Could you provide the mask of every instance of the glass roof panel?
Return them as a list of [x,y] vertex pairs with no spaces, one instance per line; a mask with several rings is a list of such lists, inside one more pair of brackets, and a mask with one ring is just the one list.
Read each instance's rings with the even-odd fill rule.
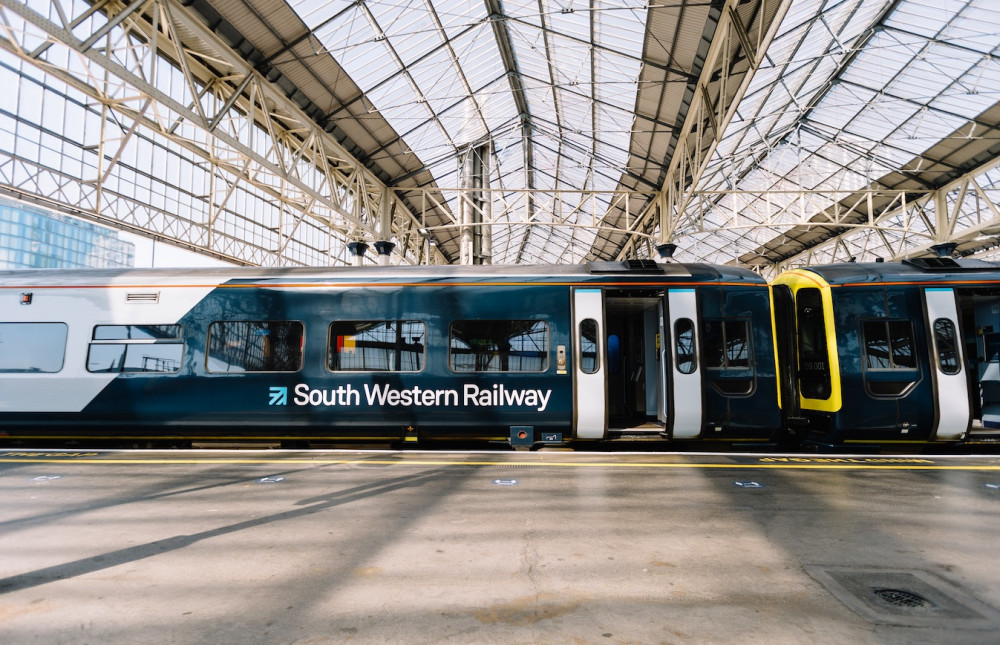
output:
[[[337,60],[440,183],[457,186],[457,156],[463,147],[475,141],[493,140],[492,182],[495,187],[526,188],[545,189],[615,189],[629,160],[637,86],[649,4],[643,0],[499,0],[369,0],[365,2],[293,0],[293,5],[329,53]],[[1000,99],[1000,13],[991,0],[794,0],[701,180],[700,188],[787,188],[796,186],[850,190],[900,168]],[[548,252],[555,241],[585,250],[594,233],[574,230],[544,231],[513,225],[494,235],[494,261],[503,262]],[[528,216],[525,201],[514,194],[506,198],[514,210],[504,213],[502,204],[494,204],[495,215],[514,223]],[[706,254],[731,254],[740,235],[729,232],[711,240]],[[580,205],[565,196],[549,200],[555,216]],[[763,217],[767,208],[752,208],[748,217]],[[728,220],[721,212],[705,216],[721,223]],[[494,4],[502,15],[487,15]],[[552,217],[543,209],[534,218]],[[500,54],[509,44],[511,57]]]
[[[887,0],[856,0],[832,3],[802,0],[793,3],[768,51],[764,68],[756,74],[701,183],[702,188],[738,187],[748,190],[787,187],[855,189],[898,169],[1000,100],[1000,66],[995,55],[983,55],[1000,49],[1000,11],[986,11],[988,0],[942,3],[935,0],[902,0],[880,28],[875,23],[892,4]],[[720,200],[719,214],[707,217],[722,224],[727,221]],[[708,260],[715,252],[701,251],[696,256]],[[825,207],[821,201],[809,204],[814,212]]]
[[451,45],[460,61],[462,70],[471,88],[475,91],[505,74],[503,63],[496,54],[496,42],[491,28],[485,22],[458,35],[451,41]]
[[[495,158],[490,166],[495,185],[510,188],[525,187],[528,175],[524,160],[531,158],[535,189],[587,188],[615,189],[627,163],[647,9],[646,0],[594,0],[586,6],[572,0],[501,0],[502,16],[487,16],[489,4],[480,0],[376,0],[322,4],[313,0],[294,0],[291,5],[314,32],[318,42],[344,69],[427,168],[450,178],[454,188],[460,148],[474,141],[492,139]],[[523,103],[532,139],[525,139],[517,98],[511,91],[516,81],[524,87]],[[590,236],[565,232],[544,238],[576,243],[584,254]],[[497,38],[504,38],[512,49],[512,60],[504,61]],[[494,254],[494,261],[512,261],[513,257]],[[526,232],[511,229],[509,235],[522,235]],[[521,243],[509,244],[515,254]]]

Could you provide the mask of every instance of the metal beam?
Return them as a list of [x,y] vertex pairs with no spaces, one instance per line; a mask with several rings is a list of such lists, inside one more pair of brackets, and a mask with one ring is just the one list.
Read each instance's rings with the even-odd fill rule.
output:
[[[103,183],[113,180],[120,187],[122,178],[116,176],[123,150],[169,140],[186,164],[195,164],[225,185],[243,184],[242,192],[271,205],[279,215],[289,208],[298,212],[286,225],[299,236],[304,231],[330,230],[330,240],[343,247],[347,229],[374,238],[378,235],[379,201],[382,194],[396,196],[281,92],[275,89],[180,3],[173,0],[146,0],[129,4],[107,4],[108,21],[71,19],[63,20],[76,29],[60,26],[17,0],[0,0],[4,22],[23,25],[22,33],[8,29],[0,45],[7,52],[57,78],[105,109],[105,117],[121,124],[128,136],[80,148],[81,158],[98,150],[114,162],[113,166],[100,161],[106,172],[96,178],[96,195],[109,194]],[[316,264],[316,241],[283,237],[290,231],[272,231],[273,241],[260,234],[249,262]],[[221,223],[213,194],[197,198],[213,216],[187,230],[192,238],[178,242],[196,246],[225,239],[227,235],[207,232],[210,227]],[[418,226],[415,216],[400,202],[394,209],[394,234],[405,239]],[[150,235],[168,239],[174,208],[149,206],[148,210],[157,212]],[[122,201],[93,199],[93,218],[126,222],[106,209]],[[419,262],[421,247],[415,242],[413,248],[398,247],[396,261]],[[72,71],[48,61],[65,60],[67,49],[82,63]],[[39,177],[57,175],[42,159],[23,161],[35,165]],[[229,211],[228,219],[245,219],[255,214]],[[177,76],[186,88],[182,97],[175,96]],[[247,230],[263,228],[249,219],[239,226]],[[374,208],[373,212],[352,207],[358,201]],[[303,249],[302,258],[288,252],[294,245]],[[80,24],[94,24],[90,33],[81,33]],[[83,10],[82,3],[66,3],[68,9]],[[68,210],[79,210],[79,204],[66,204]],[[150,182],[163,181],[151,171]],[[143,172],[142,167],[126,169],[130,173]],[[42,39],[42,46],[29,45]]]

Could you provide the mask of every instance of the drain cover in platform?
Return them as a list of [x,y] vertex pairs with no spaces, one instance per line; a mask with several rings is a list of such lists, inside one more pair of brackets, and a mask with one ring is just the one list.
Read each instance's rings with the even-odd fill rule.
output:
[[890,570],[870,568],[806,566],[805,570],[839,600],[861,616],[874,623],[918,627],[944,627],[974,629],[1000,629],[1000,613],[943,580],[927,572],[915,570]]

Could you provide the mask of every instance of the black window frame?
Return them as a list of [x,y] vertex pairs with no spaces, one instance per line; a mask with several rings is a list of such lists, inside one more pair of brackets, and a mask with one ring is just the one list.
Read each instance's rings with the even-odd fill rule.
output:
[[827,323],[822,290],[814,287],[804,287],[795,292],[796,354],[798,369],[797,373],[800,393],[803,398],[815,400],[828,400],[832,395],[831,363],[826,331]]
[[[550,368],[549,356],[551,344],[550,339],[551,331],[549,323],[543,319],[460,319],[451,321],[449,328],[448,368],[455,373],[470,374],[476,373],[484,374],[539,374],[547,372]],[[532,352],[542,363],[540,369],[510,369],[510,359],[516,355],[513,349],[504,350],[502,346],[490,347],[483,344],[482,349],[477,350],[473,348],[472,343],[464,340],[467,336],[460,336],[458,341],[468,347],[468,351],[455,352],[464,348],[456,346],[456,325],[480,325],[484,326],[505,324],[512,328],[516,325],[531,325],[524,333],[517,335],[506,334],[508,339],[539,333],[533,329],[540,325],[543,329],[542,336],[545,346]],[[473,369],[468,369],[457,366],[455,358],[460,355],[475,355]],[[482,337],[473,340],[486,341],[494,340],[500,336],[493,334],[496,338],[486,338],[490,333],[476,332]],[[495,358],[497,369],[490,368],[494,363]],[[485,364],[480,362],[482,357],[486,357]],[[530,357],[529,353],[524,357]]]
[[[423,320],[411,319],[386,319],[372,320],[350,319],[348,320],[335,320],[330,323],[327,330],[327,355],[326,364],[327,370],[333,373],[407,373],[413,374],[422,372],[426,365],[427,324]],[[335,329],[339,325],[354,325],[355,350],[377,349],[390,350],[395,358],[396,368],[380,368],[365,366],[354,368],[334,365],[334,361],[348,352],[338,350],[339,345],[335,338],[346,337],[346,334],[335,333],[346,329]],[[393,332],[398,342],[388,345],[389,341],[366,341],[361,346],[357,346],[357,336],[382,326],[395,325]],[[413,369],[402,369],[401,367],[406,361],[403,356],[404,352],[414,353],[418,347],[420,352],[416,356],[417,367]],[[414,341],[412,333],[404,335],[403,325],[417,325],[421,327],[420,341]],[[411,339],[410,343],[405,342],[407,337]],[[364,329],[359,329],[363,325],[369,325]],[[387,345],[379,349],[378,345]]]
[[[954,321],[948,318],[937,318],[932,324],[936,362],[939,370],[946,375],[956,375],[961,373],[962,365],[958,329]],[[939,332],[942,326],[950,329],[950,338],[943,337]],[[946,354],[951,354],[951,358],[946,358]]]
[[[597,374],[601,369],[601,348],[600,327],[596,319],[588,317],[580,321],[578,328],[580,343],[578,361],[579,359],[580,371],[584,374]],[[584,325],[592,326],[592,332],[589,336],[584,330]],[[585,340],[588,347],[593,346],[593,352],[585,351]],[[589,360],[593,365],[588,365]]]
[[[674,320],[673,337],[674,341],[673,353],[675,369],[680,373],[687,375],[695,373],[698,367],[698,353],[695,322],[691,318],[684,317]],[[685,329],[679,329],[683,323]],[[686,338],[685,342],[681,341]]]
[[[701,336],[701,358],[702,364],[706,370],[731,370],[748,371],[753,368],[753,351],[750,320],[746,318],[739,317],[703,318],[703,328]],[[742,354],[744,358],[737,362],[733,359],[735,347],[741,347],[736,351]],[[718,324],[718,333],[712,328]],[[716,344],[716,339],[721,339],[721,343]]]
[[[61,321],[3,321],[0,325],[5,326],[42,326],[54,328],[61,326],[62,330],[61,338],[62,342],[61,351],[57,353],[53,352],[52,357],[59,356],[58,367],[54,369],[55,365],[54,361],[44,366],[38,366],[19,368],[6,368],[0,362],[0,374],[52,374],[61,372],[65,367],[66,348],[68,341],[68,324]],[[26,349],[30,350],[25,354],[25,344],[19,344],[16,348],[20,353],[15,356],[21,357],[30,356],[31,347]],[[37,345],[52,349],[51,338],[44,341],[39,340]],[[11,358],[14,354],[10,352],[4,352],[0,361]]]
[[[293,373],[301,371],[304,363],[306,330],[304,322],[296,320],[216,320],[211,322],[208,327],[206,344],[205,365],[206,372],[212,374],[276,373]],[[212,369],[211,364],[213,357],[213,330],[222,325],[279,325],[298,326],[299,330],[298,364],[292,369],[228,369],[224,370]],[[262,360],[274,360],[275,353],[270,351],[271,358],[262,356]],[[271,334],[262,335],[254,331],[246,336],[247,339],[255,335],[268,336]],[[227,340],[226,347],[230,346]],[[275,331],[280,331],[276,327]]]
[[[885,317],[887,318],[866,318],[859,320],[860,330],[859,343],[862,353],[862,364],[866,372],[886,373],[915,372],[919,370],[919,362],[915,344],[916,338],[912,321],[906,319]],[[872,341],[884,341],[884,350],[881,355],[871,350],[876,346]],[[907,332],[905,345],[898,342],[902,331]],[[885,332],[877,337],[870,332],[879,329]],[[873,365],[874,360],[882,364]]]
[[[171,323],[162,325],[148,324],[100,324],[94,326],[88,348],[86,368],[89,373],[110,373],[148,375],[166,375],[179,373],[183,362],[184,349],[183,330],[182,325]],[[144,357],[138,362],[143,366],[148,365],[146,358],[153,359],[153,366],[169,366],[171,369],[154,369],[134,368],[135,362],[130,360],[130,355],[147,350],[151,346],[166,348],[171,352],[175,352],[176,356]],[[113,362],[105,369],[94,369],[92,362],[96,349],[98,354],[104,352],[109,357],[114,356],[110,352],[117,351],[118,360]]]

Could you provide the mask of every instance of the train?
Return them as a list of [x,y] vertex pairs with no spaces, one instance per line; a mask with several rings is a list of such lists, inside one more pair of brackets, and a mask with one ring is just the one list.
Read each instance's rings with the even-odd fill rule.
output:
[[771,283],[752,271],[735,267],[647,260],[597,261],[571,266],[463,266],[67,270],[49,269],[0,272],[0,443],[56,442],[71,445],[249,445],[314,446],[354,444],[417,447],[482,442],[520,449],[641,442],[653,446],[806,446],[960,444],[1000,432],[1000,327],[1000,265],[980,261],[935,258],[892,263],[830,265],[786,272]]
[[1000,263],[940,256],[907,259],[900,262],[845,263],[785,271],[772,282],[777,353],[784,375],[779,377],[785,422],[792,433],[816,445],[888,446],[921,443],[989,445],[1000,439]]

